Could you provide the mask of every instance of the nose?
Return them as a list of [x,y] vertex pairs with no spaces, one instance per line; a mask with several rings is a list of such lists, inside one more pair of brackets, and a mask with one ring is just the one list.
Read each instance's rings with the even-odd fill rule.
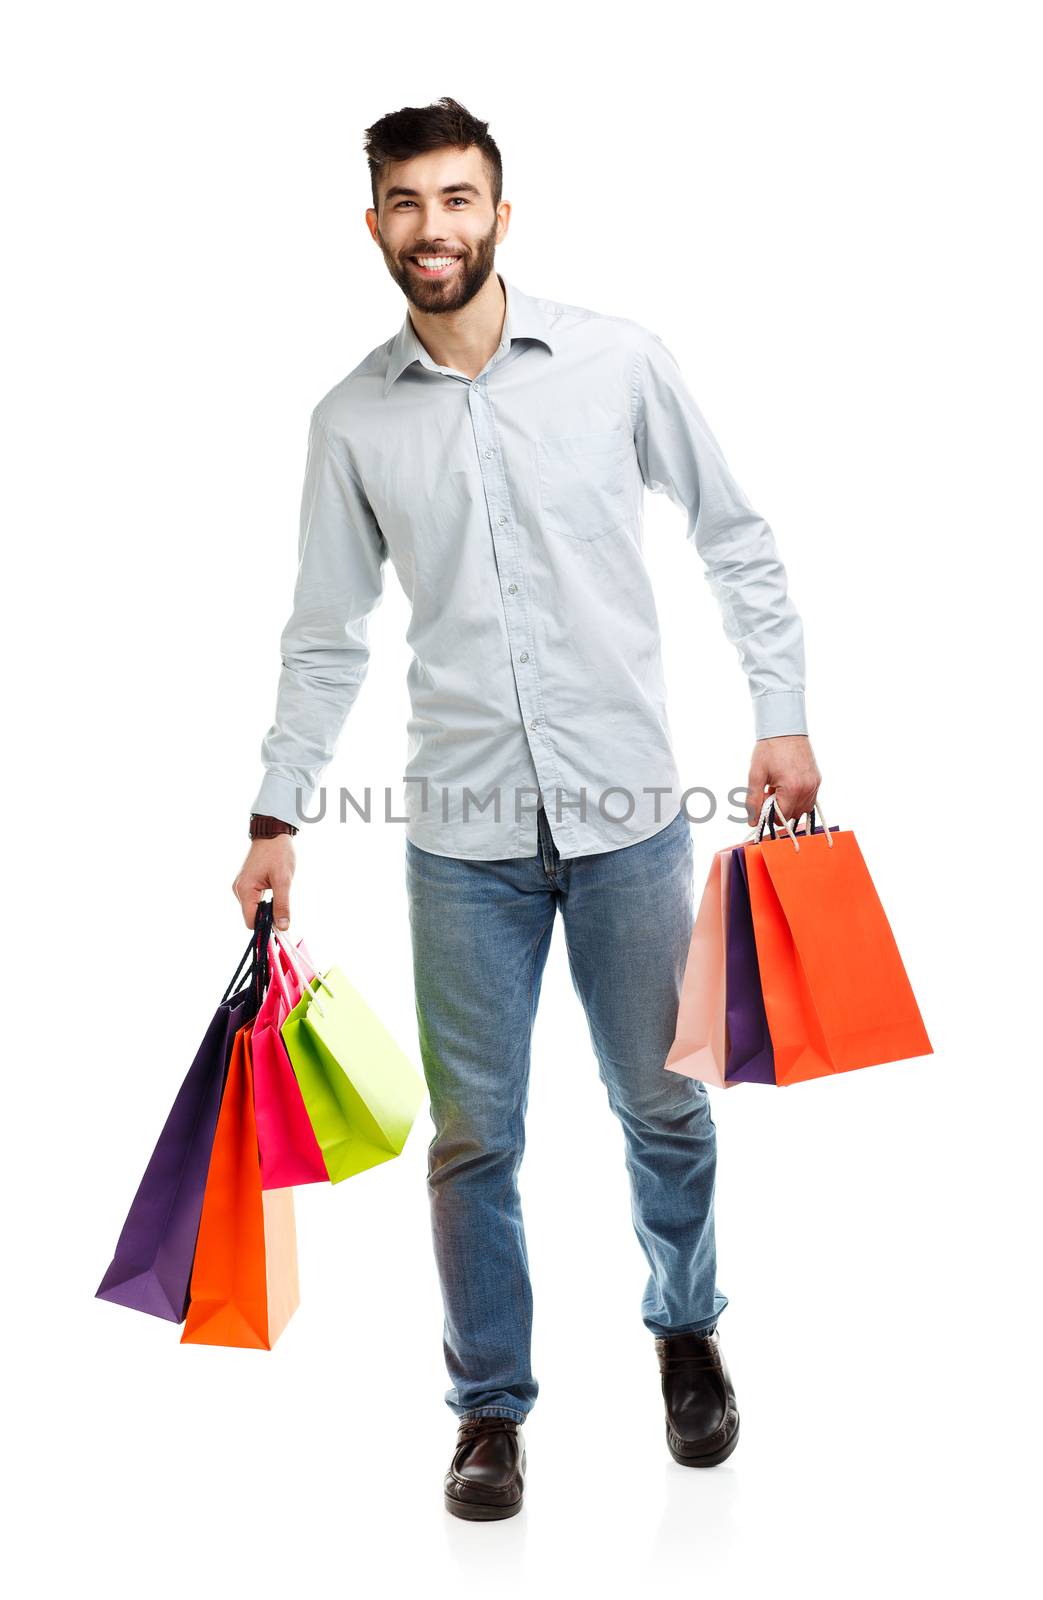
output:
[[428,202],[417,202],[420,209],[414,214],[414,219],[419,221],[422,239],[434,243],[443,244],[447,242],[446,237],[436,232],[443,217],[441,200],[433,196]]

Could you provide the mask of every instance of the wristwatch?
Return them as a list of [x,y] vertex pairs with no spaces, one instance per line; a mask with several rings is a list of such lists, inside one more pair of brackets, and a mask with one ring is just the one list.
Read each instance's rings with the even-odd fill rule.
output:
[[249,836],[251,840],[271,838],[283,834],[296,835],[299,831],[297,827],[286,822],[280,818],[262,814],[250,814]]

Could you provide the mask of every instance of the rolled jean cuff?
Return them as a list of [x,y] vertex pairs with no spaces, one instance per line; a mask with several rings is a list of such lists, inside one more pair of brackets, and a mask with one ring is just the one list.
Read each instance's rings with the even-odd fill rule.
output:
[[462,1422],[485,1416],[500,1416],[522,1424],[529,1413],[501,1406],[490,1406],[477,1408],[458,1414],[458,1420]]

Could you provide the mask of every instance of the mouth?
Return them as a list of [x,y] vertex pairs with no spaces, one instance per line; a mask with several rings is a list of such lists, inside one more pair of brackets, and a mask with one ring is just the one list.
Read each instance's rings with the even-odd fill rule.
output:
[[448,277],[456,268],[461,258],[457,256],[441,255],[437,256],[413,256],[408,258],[421,277],[435,279]]

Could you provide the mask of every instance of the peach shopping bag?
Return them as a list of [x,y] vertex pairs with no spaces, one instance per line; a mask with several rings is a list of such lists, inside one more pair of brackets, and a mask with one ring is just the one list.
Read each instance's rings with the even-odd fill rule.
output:
[[676,1034],[665,1063],[665,1069],[721,1087],[732,1087],[725,1077],[726,1055],[725,1016],[726,944],[730,859],[733,846],[728,846],[713,857],[693,929],[679,1001]]

